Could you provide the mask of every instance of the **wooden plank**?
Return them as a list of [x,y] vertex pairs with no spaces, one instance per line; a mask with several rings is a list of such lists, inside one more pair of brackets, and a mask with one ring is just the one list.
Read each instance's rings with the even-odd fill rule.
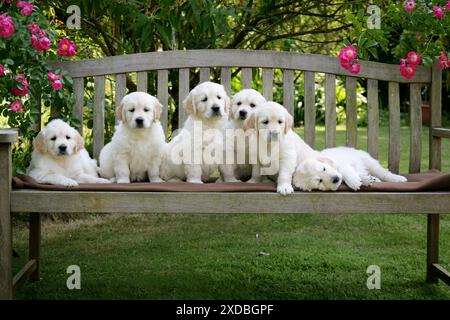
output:
[[34,271],[30,275],[30,279],[33,281],[39,281],[40,254],[41,234],[41,226],[40,213],[30,213],[29,222],[29,260],[35,260],[35,267]]
[[378,80],[368,79],[367,86],[367,97],[368,119],[368,128],[367,137],[368,151],[370,155],[376,159],[378,159],[379,149],[379,110],[378,87]]
[[12,265],[12,230],[10,204],[11,182],[12,177],[11,148],[9,141],[17,137],[17,132],[11,130],[10,133],[3,132],[0,136],[0,300],[9,299],[13,298]]
[[[61,68],[69,72],[72,77],[81,77],[152,70],[206,67],[231,67],[274,68],[309,71],[347,76],[353,75],[340,66],[339,59],[335,57],[294,52],[280,52],[260,50],[216,49],[212,50],[205,49],[201,50],[176,50],[157,52],[140,53],[80,61],[51,62],[52,68]],[[431,69],[424,66],[417,66],[417,71],[414,77],[410,79],[406,79],[399,73],[397,64],[389,64],[367,61],[360,61],[361,70],[357,77],[404,83],[429,83],[431,79]]]
[[18,288],[23,285],[30,276],[35,272],[37,265],[35,260],[29,260],[21,270],[14,276],[13,281],[13,288],[14,294]]
[[284,70],[283,71],[283,105],[288,111],[291,115],[294,115],[294,99],[295,101],[294,94],[294,72],[295,71],[286,69]]
[[18,129],[0,129],[0,144],[5,143],[12,143],[17,141],[18,139]]
[[[437,68],[437,62],[433,65],[432,72],[432,80],[430,98],[430,128],[442,127],[442,72]],[[441,169],[441,138],[436,136],[432,136],[432,130],[430,130],[430,144],[429,165],[430,169]]]
[[200,68],[200,83],[205,82],[211,81],[210,80],[210,68],[205,67],[201,67],[203,68]]
[[97,76],[94,80],[94,86],[95,90],[94,94],[93,127],[93,153],[95,158],[97,159],[104,144],[104,118],[105,88],[105,76]]
[[[189,83],[189,69],[179,69],[179,87],[178,108],[178,125],[180,129],[187,117],[187,115],[186,110],[182,107],[183,101],[187,96],[188,96],[190,88]],[[176,129],[178,128],[172,128],[172,130]]]
[[[223,214],[240,213],[244,214],[255,213],[309,213],[313,214],[328,213],[332,214],[347,213],[359,213],[363,214],[384,213],[388,214],[401,213],[449,213],[450,201],[450,192],[364,192],[296,193],[287,197],[283,197],[274,192],[239,192],[231,193],[209,192],[179,192],[175,195],[171,192],[120,192],[60,191],[16,190],[12,192],[11,210],[15,212],[56,212],[67,213],[71,212],[122,213],[219,213]],[[339,203],[339,206],[331,206],[330,203]]]
[[[117,74],[116,76],[115,95],[115,108],[117,109],[119,106],[123,98],[126,94],[126,79],[127,75],[125,74]],[[118,124],[118,120],[116,119],[115,123]]]
[[328,74],[328,72],[325,76],[325,125],[326,129],[325,136],[325,140],[326,148],[336,147],[336,128],[337,124],[336,119],[336,76],[333,74]]
[[389,109],[389,152],[388,156],[389,170],[393,172],[398,173],[399,169],[400,155],[400,103],[399,88],[399,84],[395,82],[389,82],[389,95],[388,99]]
[[160,102],[163,106],[160,120],[166,135],[167,137],[168,123],[168,97],[169,99],[168,92],[168,70],[158,70],[157,78],[158,86],[157,92],[157,97]]
[[422,125],[421,102],[421,84],[410,84],[410,145],[409,168],[409,173],[415,173],[420,172],[422,153]]
[[314,148],[315,144],[315,130],[316,118],[315,95],[315,73],[306,71],[308,72],[304,72],[304,134],[305,142],[313,148]]
[[426,281],[430,283],[438,283],[438,278],[432,272],[432,265],[439,262],[439,229],[440,231],[439,224],[440,216],[437,214],[428,214],[427,217],[427,276]]
[[241,83],[242,81],[241,89],[251,89],[252,87],[252,69],[250,68],[242,68],[241,71]]
[[74,102],[73,117],[78,120],[80,124],[80,128],[77,128],[78,132],[83,136],[83,118],[84,96],[84,78],[75,78],[74,77],[73,82]]
[[263,68],[262,71],[262,94],[266,99],[268,101],[272,101],[273,99],[273,69],[267,68]]
[[450,138],[450,129],[442,128],[433,128],[432,131],[432,135],[437,137],[446,138]]
[[142,72],[137,72],[137,91],[146,92],[148,92],[148,73],[145,71],[140,71]]
[[357,148],[357,83],[355,77],[346,77],[346,84],[345,88],[346,94],[346,146]]
[[431,273],[438,278],[448,285],[450,286],[450,272],[448,271],[442,266],[438,264],[432,264],[431,267]]
[[231,97],[232,95],[231,76],[231,68],[221,68],[221,84],[223,85],[228,96]]

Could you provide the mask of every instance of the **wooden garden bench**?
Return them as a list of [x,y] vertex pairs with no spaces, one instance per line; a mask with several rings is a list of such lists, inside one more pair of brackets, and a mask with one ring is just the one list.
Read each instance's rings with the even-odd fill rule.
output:
[[[282,72],[283,81],[283,105],[292,113],[294,109],[294,83],[299,70],[304,78],[304,140],[313,147],[315,143],[315,74],[325,74],[326,146],[331,148],[336,142],[336,76],[344,76],[346,91],[346,140],[348,146],[356,146],[357,136],[357,78],[367,78],[368,107],[368,152],[378,158],[379,116],[378,86],[380,81],[388,82],[389,118],[389,169],[398,173],[400,158],[400,102],[399,85],[405,84],[410,86],[410,131],[409,172],[420,171],[422,146],[421,87],[426,85],[430,88],[431,104],[429,168],[441,169],[441,138],[450,138],[450,130],[442,128],[441,113],[441,73],[436,66],[429,68],[420,66],[412,79],[406,79],[401,76],[397,65],[361,61],[361,72],[354,76],[341,67],[337,58],[319,55],[265,51],[221,50],[189,50],[133,54],[92,60],[54,63],[54,67],[62,68],[72,75],[75,101],[74,114],[81,121],[85,104],[85,77],[93,77],[95,92],[93,100],[93,154],[97,158],[104,144],[105,100],[105,78],[110,75],[115,81],[114,93],[116,106],[126,92],[126,78],[137,71],[137,90],[147,91],[149,74],[156,74],[157,89],[154,93],[165,107],[162,116],[162,123],[167,133],[168,124],[168,84],[169,72],[176,72],[179,83],[178,106],[190,91],[190,75],[198,72],[200,81],[209,80],[213,70],[231,96],[231,79],[236,67],[240,68],[242,88],[251,88],[254,71],[262,76],[263,94],[268,100],[273,98],[274,72]],[[427,282],[435,283],[440,279],[450,285],[450,274],[438,264],[439,248],[439,214],[450,213],[450,192],[375,192],[299,193],[285,197],[270,192],[204,193],[187,192],[174,194],[169,192],[106,192],[11,190],[11,144],[17,140],[17,132],[10,130],[0,131],[0,298],[12,298],[16,287],[28,278],[39,280],[40,232],[40,213],[256,213],[325,213],[329,214],[350,213],[367,214],[394,213],[427,214]],[[16,276],[12,276],[12,236],[11,213],[30,213],[29,261]],[[186,118],[184,109],[179,108],[179,124]]]

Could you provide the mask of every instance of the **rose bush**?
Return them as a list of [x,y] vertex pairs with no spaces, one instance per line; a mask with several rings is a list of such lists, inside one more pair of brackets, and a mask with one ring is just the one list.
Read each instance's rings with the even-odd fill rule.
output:
[[18,128],[20,135],[20,142],[14,145],[13,156],[14,169],[16,173],[23,173],[28,165],[31,151],[31,142],[36,134],[39,127],[38,123],[42,115],[46,117],[50,115],[50,107],[59,112],[59,117],[76,127],[80,124],[71,118],[73,105],[71,89],[71,80],[66,73],[56,70],[52,70],[48,62],[67,57],[73,57],[76,53],[76,45],[67,39],[59,39],[58,33],[54,30],[44,13],[32,1],[22,1],[0,0],[0,125]]

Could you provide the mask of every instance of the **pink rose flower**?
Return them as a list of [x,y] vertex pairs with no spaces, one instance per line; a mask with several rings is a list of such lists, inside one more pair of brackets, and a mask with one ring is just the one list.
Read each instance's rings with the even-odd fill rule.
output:
[[408,63],[412,64],[413,65],[417,65],[421,63],[421,57],[417,53],[412,51],[408,53],[407,58]]
[[33,12],[34,6],[28,2],[26,1],[20,1],[17,3],[17,7],[22,9],[21,10],[20,12],[22,15],[29,16]]
[[40,32],[40,28],[38,24],[34,22],[32,23],[28,25],[27,24],[27,29],[29,30],[32,35],[34,35]]
[[416,4],[415,4],[414,0],[408,0],[404,2],[404,7],[407,12],[412,12],[415,8]]
[[40,30],[39,34],[38,35],[39,37],[43,37],[46,36],[47,33],[46,30]]
[[405,59],[400,59],[400,65],[405,66],[406,66],[407,62],[407,60]]
[[7,0],[5,1],[9,4],[15,0]]
[[10,110],[14,112],[22,112],[23,110],[23,106],[21,101],[19,100],[15,100],[10,106]]
[[16,95],[17,96],[23,96],[27,95],[29,91],[28,88],[28,82],[25,75],[22,72],[21,74],[17,74],[14,78],[23,88],[22,89],[16,86],[11,89],[12,94]]
[[63,39],[59,42],[58,47],[57,54],[60,56],[64,56],[71,57],[75,55],[76,53],[76,45],[68,39]]
[[51,41],[46,37],[44,37],[39,40],[39,46],[41,51],[44,51],[49,49],[51,45]]
[[349,69],[347,70],[351,73],[355,74],[359,73],[361,68],[360,65],[358,61],[354,61],[351,65]]
[[438,66],[439,70],[447,69],[449,68],[450,60],[448,59],[447,58],[447,54],[443,51],[442,51],[439,56],[438,62]]
[[450,11],[450,1],[448,1],[445,6],[445,9]]
[[406,64],[408,65],[400,65],[400,69],[401,75],[407,79],[408,79],[412,78],[415,74],[416,70],[415,66],[411,64]]
[[357,55],[356,49],[354,46],[350,45],[340,51],[339,56],[339,57],[341,60],[352,61]]
[[62,84],[60,80],[55,80],[57,81],[52,82],[51,87],[52,85],[52,88],[56,91],[60,90],[62,88]]
[[4,75],[4,65],[0,64],[0,77]]
[[40,35],[46,35],[45,30],[41,30],[37,37],[34,33],[30,38],[30,41],[31,45],[35,50],[40,51],[44,51],[49,49],[51,45],[51,41],[46,37]]
[[438,6],[434,6],[433,9],[434,13],[433,13],[436,18],[440,20],[444,18],[445,14],[442,8]]
[[3,13],[5,14],[0,15],[0,37],[7,38],[11,37],[14,32],[14,24],[10,16],[9,17],[7,13]]

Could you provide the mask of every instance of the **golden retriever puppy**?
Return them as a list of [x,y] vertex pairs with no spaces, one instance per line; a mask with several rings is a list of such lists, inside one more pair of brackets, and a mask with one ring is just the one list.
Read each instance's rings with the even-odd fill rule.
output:
[[111,142],[104,146],[99,156],[100,168],[100,174],[102,177],[114,180],[118,183],[129,183],[133,181],[139,181],[162,182],[160,175],[160,168],[163,151],[166,145],[164,132],[160,120],[162,106],[156,98],[144,92],[133,92],[124,97],[116,111],[116,115],[119,121],[120,121],[112,138]]
[[27,173],[38,182],[65,186],[70,187],[76,186],[80,183],[110,183],[110,181],[105,179],[99,178],[97,172],[97,164],[95,160],[91,159],[88,153],[84,147],[84,141],[78,131],[71,127],[60,119],[55,119],[48,123],[45,129],[42,130],[33,141],[33,150],[31,163]]
[[[292,185],[292,178],[296,167],[300,159],[311,156],[316,153],[291,129],[293,125],[293,118],[283,106],[275,102],[270,101],[263,104],[256,109],[244,123],[245,130],[253,129],[257,137],[257,159],[256,163],[252,165],[252,177],[248,182],[252,183],[261,182],[263,176],[267,176],[276,181],[277,181],[277,192],[283,195],[290,194],[294,192]],[[251,149],[250,154],[256,152]],[[250,158],[255,158],[252,154]]]
[[169,143],[163,158],[161,172],[163,180],[180,180],[192,183],[201,183],[214,181],[213,174],[219,171],[224,182],[235,182],[233,167],[226,164],[224,157],[225,143],[225,132],[228,127],[228,116],[230,105],[230,100],[223,86],[212,82],[203,82],[191,90],[189,94],[183,102],[183,106],[189,115],[180,131]]
[[230,128],[235,131],[236,141],[234,145],[234,150],[235,168],[234,170],[236,179],[246,181],[251,178],[252,167],[249,160],[249,147],[250,141],[249,136],[244,134],[244,122],[253,112],[257,107],[265,103],[266,99],[257,91],[253,89],[244,89],[233,96],[231,100],[230,125]]
[[299,164],[294,174],[293,181],[295,187],[305,191],[319,190],[324,191],[336,191],[343,181],[351,190],[358,190],[363,186],[369,186],[376,182],[406,182],[407,180],[404,176],[397,175],[382,167],[378,161],[370,156],[367,152],[347,147],[327,148],[313,157],[309,158]]

